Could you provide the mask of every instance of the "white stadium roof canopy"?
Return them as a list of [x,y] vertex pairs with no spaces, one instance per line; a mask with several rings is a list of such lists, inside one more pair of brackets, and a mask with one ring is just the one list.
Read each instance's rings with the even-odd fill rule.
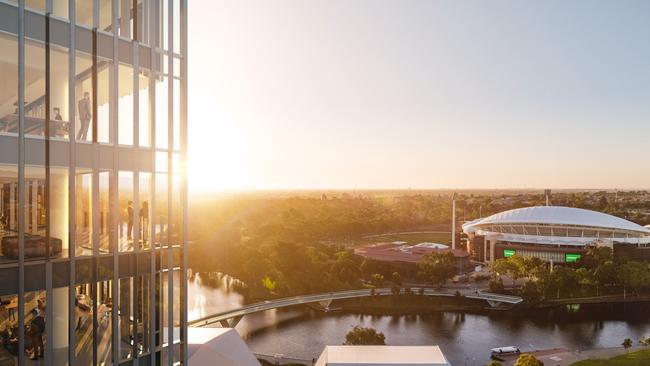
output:
[[485,218],[469,222],[463,225],[464,232],[471,232],[482,227],[513,225],[535,225],[568,226],[578,227],[599,228],[607,230],[626,231],[631,231],[643,235],[650,235],[650,228],[645,227],[621,218],[595,211],[577,208],[556,206],[538,206],[524,208],[514,209],[495,214]]

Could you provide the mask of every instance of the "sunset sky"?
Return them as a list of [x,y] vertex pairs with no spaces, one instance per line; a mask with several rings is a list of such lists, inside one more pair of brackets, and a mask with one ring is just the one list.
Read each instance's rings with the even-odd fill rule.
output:
[[189,2],[189,71],[190,185],[192,190],[416,188],[650,188],[650,1],[410,1],[350,0],[240,1],[193,0]]

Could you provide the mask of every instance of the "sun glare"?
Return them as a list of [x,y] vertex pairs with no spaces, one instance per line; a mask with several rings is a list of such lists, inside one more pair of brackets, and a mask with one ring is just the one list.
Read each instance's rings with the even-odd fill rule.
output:
[[192,142],[189,146],[189,154],[188,169],[191,192],[202,192],[232,190],[238,190],[250,188],[251,176],[250,162],[246,153],[246,146],[242,132],[233,124],[217,121],[211,124],[205,124],[200,131],[190,131]]

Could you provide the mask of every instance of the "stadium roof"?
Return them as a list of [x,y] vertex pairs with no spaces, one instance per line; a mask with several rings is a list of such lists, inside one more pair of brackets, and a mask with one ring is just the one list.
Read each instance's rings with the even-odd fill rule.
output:
[[466,232],[479,227],[494,225],[509,225],[536,224],[569,226],[577,226],[615,230],[619,230],[632,231],[650,235],[650,229],[624,219],[607,214],[590,210],[576,208],[556,206],[536,206],[505,211],[482,219],[473,221],[465,224],[463,228]]

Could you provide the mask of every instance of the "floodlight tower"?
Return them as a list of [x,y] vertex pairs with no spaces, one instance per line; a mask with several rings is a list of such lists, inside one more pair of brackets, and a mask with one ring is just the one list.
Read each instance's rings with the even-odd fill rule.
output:
[[455,192],[453,193],[452,194],[452,249],[455,250],[456,248],[456,228],[455,230],[456,224],[456,201],[457,193]]

